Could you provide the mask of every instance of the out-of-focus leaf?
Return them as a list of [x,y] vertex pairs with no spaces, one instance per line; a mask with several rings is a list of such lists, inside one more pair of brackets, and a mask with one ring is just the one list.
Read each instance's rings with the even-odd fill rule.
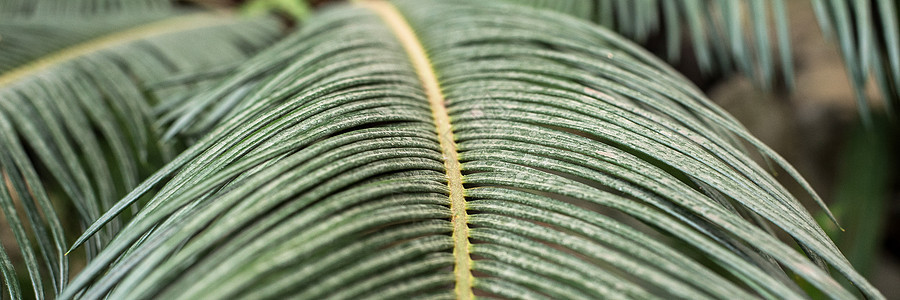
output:
[[876,83],[886,111],[892,119],[900,113],[900,21],[900,5],[893,0],[858,1],[836,0],[825,0],[823,1],[812,1],[824,32],[836,40],[843,56],[848,75],[855,91],[860,115],[867,124],[871,125],[871,101],[865,91],[867,85],[872,79]]

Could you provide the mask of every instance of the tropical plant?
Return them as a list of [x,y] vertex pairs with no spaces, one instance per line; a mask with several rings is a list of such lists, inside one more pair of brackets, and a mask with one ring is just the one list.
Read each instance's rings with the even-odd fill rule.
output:
[[[248,18],[170,8],[162,1],[138,1],[132,6],[97,0],[38,5],[15,1],[1,4],[0,39],[0,203],[18,250],[0,249],[0,269],[10,297],[113,299],[176,298],[470,298],[480,296],[512,298],[802,298],[810,296],[884,298],[852,267],[798,200],[752,157],[755,151],[799,182],[822,208],[825,204],[794,169],[664,62],[606,28],[564,14],[500,1],[362,1],[319,10],[285,38],[272,17]],[[726,51],[743,68],[760,61]],[[75,273],[69,263],[82,252],[87,265]],[[13,266],[11,254],[21,256],[27,276]],[[713,4],[696,0],[687,10]],[[858,290],[847,289],[838,280],[849,280]],[[889,51],[876,57],[890,61]]]

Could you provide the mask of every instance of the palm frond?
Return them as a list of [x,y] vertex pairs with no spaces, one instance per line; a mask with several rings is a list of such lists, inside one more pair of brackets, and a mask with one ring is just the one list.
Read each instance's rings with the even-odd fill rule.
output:
[[625,0],[506,0],[512,2],[558,11],[593,21],[637,42],[644,42],[652,35],[664,30],[666,41],[666,55],[670,62],[677,62],[681,56],[683,33],[687,33],[699,67],[702,72],[741,72],[765,90],[772,89],[776,83],[783,80],[784,86],[789,89],[793,87],[793,66],[786,11],[784,0],[746,1],[698,0],[679,1],[639,0],[635,1]]
[[[38,299],[58,294],[68,282],[69,272],[66,236],[78,234],[146,176],[172,157],[178,149],[173,143],[160,144],[152,107],[186,93],[197,93],[202,86],[190,79],[200,79],[210,70],[245,59],[259,49],[273,42],[279,34],[279,24],[270,20],[238,20],[224,15],[197,14],[173,17],[141,27],[117,32],[66,48],[0,75],[0,178],[0,205],[22,253],[30,282]],[[115,224],[89,242],[86,249],[88,259],[94,256],[120,227]],[[10,294],[15,298],[22,294],[14,270],[3,263],[3,276]],[[61,216],[76,220],[73,224],[63,223]],[[92,33],[95,27],[87,26],[84,30]],[[79,28],[71,27],[67,32],[79,32]]]
[[[714,66],[723,67],[725,72],[734,67],[752,79],[765,89],[771,87],[775,80],[785,80],[784,84],[790,89],[793,85],[793,74],[785,4],[783,0],[758,1],[719,1],[707,0],[673,1],[642,0],[638,1],[590,0],[546,1],[542,0],[507,0],[509,1],[562,12],[594,21],[636,41],[644,41],[649,34],[665,28],[669,61],[674,61],[679,55],[682,31],[687,31],[701,70],[710,71]],[[824,33],[837,41],[853,87],[861,117],[869,124],[872,98],[864,92],[867,85],[873,78],[886,111],[896,116],[900,92],[900,8],[895,1],[887,0],[863,1],[831,0],[823,1],[813,0],[813,5]],[[777,44],[778,58],[774,57],[771,50]],[[782,76],[776,76],[777,65],[782,67]]]
[[14,18],[0,18],[0,54],[0,75],[8,71],[65,48],[109,33],[170,17],[170,13],[143,13],[139,14],[118,14],[87,18],[80,16],[62,16],[20,19]]
[[[333,9],[311,18],[300,31],[236,69],[236,74],[209,92],[189,100],[210,125],[207,134],[129,194],[92,225],[75,244],[76,248],[144,195],[153,197],[66,289],[60,298],[261,298],[402,298],[414,295],[440,299],[478,295],[518,298],[802,298],[796,277],[835,299],[854,296],[828,274],[826,264],[858,286],[866,297],[883,298],[863,277],[859,276],[795,198],[740,149],[739,140],[764,153],[807,187],[796,171],[664,63],[615,34],[575,18],[498,3],[411,0],[392,3],[374,1]],[[775,229],[792,236],[808,257],[776,238]]]
[[131,13],[169,11],[173,10],[173,1],[169,0],[0,0],[0,16],[6,19],[11,18],[21,18],[54,16],[58,17],[64,15],[93,16],[114,13],[133,12]]
[[867,124],[871,124],[871,110],[869,102],[873,101],[865,92],[866,86],[873,78],[878,87],[886,112],[894,118],[900,111],[900,62],[900,7],[894,0],[859,1],[829,0],[827,1],[812,1],[824,33],[836,39],[843,57],[850,81],[854,88],[860,114]]
[[169,17],[176,13],[171,0],[0,0],[0,54],[0,74],[61,49],[106,34]]

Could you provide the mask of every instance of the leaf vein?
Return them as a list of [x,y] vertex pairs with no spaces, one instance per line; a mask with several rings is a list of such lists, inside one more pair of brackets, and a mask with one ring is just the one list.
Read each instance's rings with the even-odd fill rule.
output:
[[452,238],[454,242],[453,254],[455,262],[454,270],[455,282],[455,292],[458,299],[474,299],[472,288],[474,279],[471,273],[471,260],[469,252],[468,227],[467,223],[468,219],[460,164],[449,115],[445,104],[445,100],[434,70],[425,50],[415,33],[403,16],[394,6],[384,1],[363,1],[359,3],[372,10],[385,21],[402,45],[415,69],[422,84],[430,105],[443,157],[448,182],[451,214],[451,222],[453,226]]

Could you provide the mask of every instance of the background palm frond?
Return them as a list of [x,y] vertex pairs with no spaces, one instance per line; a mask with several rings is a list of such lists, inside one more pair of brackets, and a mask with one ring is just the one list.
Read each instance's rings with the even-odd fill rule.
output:
[[[607,30],[559,14],[494,3],[397,0],[398,16],[384,2],[336,8],[314,17],[298,32],[236,69],[236,74],[177,109],[203,117],[197,130],[208,133],[113,207],[78,240],[77,247],[154,187],[161,188],[133,219],[65,290],[61,298],[238,298],[400,298],[415,295],[444,299],[454,297],[453,283],[470,278],[453,272],[454,262],[469,261],[475,294],[516,298],[724,298],[732,297],[799,298],[804,293],[794,278],[810,283],[815,289],[835,298],[853,297],[824,270],[832,266],[870,298],[882,295],[857,274],[796,199],[741,150],[740,143],[747,142],[799,179],[794,170],[663,62]],[[456,144],[467,206],[451,208],[447,160],[447,144]],[[427,83],[437,83],[446,104],[453,132],[436,132],[435,122],[446,118],[430,108]],[[409,24],[431,64],[411,63],[410,56],[419,44],[397,40],[402,24]],[[791,236],[808,257],[776,238],[777,231]],[[469,227],[463,248],[458,248],[460,219]],[[174,134],[188,127],[186,123],[173,122]],[[436,74],[437,82],[428,82],[423,72]]]
[[570,0],[566,1],[538,0],[506,0],[538,7],[555,10],[593,21],[637,42],[643,42],[664,30],[666,44],[662,56],[667,57],[670,62],[676,62],[681,58],[682,44],[682,35],[686,33],[700,69],[704,73],[738,71],[750,78],[761,88],[768,90],[779,84],[789,89],[793,87],[793,69],[786,11],[784,0],[744,1],[699,0],[675,1],[641,0],[634,1],[612,0]]
[[854,88],[860,113],[865,122],[870,124],[870,98],[865,91],[868,83],[874,78],[886,112],[895,118],[900,110],[900,59],[900,23],[898,19],[900,8],[896,1],[887,0],[861,1],[828,0],[826,1],[812,1],[824,33],[835,38],[840,47],[850,81]]
[[0,54],[0,74],[61,49],[95,37],[172,16],[175,12],[170,0],[143,0],[133,1],[111,0],[1,0],[0,5]]
[[169,0],[4,0],[0,2],[0,16],[6,19],[11,18],[24,18],[46,16],[56,16],[69,15],[90,16],[105,15],[110,13],[137,12],[150,12],[169,11],[173,10],[173,1]]
[[[69,257],[64,256],[72,234],[78,234],[149,173],[168,160],[179,148],[175,143],[160,143],[153,106],[179,100],[202,89],[207,79],[222,75],[214,72],[242,60],[277,39],[280,33],[279,23],[267,19],[237,20],[224,15],[197,14],[171,17],[156,23],[115,33],[69,47],[0,75],[0,175],[0,200],[7,224],[14,232],[36,298],[51,297],[62,290],[69,278]],[[94,256],[119,228],[119,221],[89,242],[85,248],[88,259]],[[9,264],[4,264],[3,273],[9,293],[15,298],[22,295],[15,272]],[[96,26],[87,25],[85,37],[96,34]],[[69,27],[66,32],[79,32],[79,27]]]
[[171,16],[171,13],[145,13],[135,14],[111,14],[86,18],[82,16],[62,16],[31,18],[0,18],[0,54],[0,74],[75,44],[112,32],[158,20]]
[[[750,1],[726,1],[706,0],[672,1],[641,0],[637,1],[595,0],[548,1],[544,0],[507,0],[513,2],[560,11],[594,21],[638,42],[642,42],[661,29],[665,30],[667,56],[671,62],[678,60],[683,31],[687,33],[701,70],[708,72],[715,68],[727,72],[734,68],[750,78],[764,89],[768,89],[780,81],[788,88],[793,87],[793,71],[785,5],[784,0]],[[896,116],[900,92],[900,24],[898,20],[900,9],[895,1],[887,0],[861,1],[835,0],[820,1],[814,0],[813,5],[824,33],[835,38],[843,56],[850,80],[854,87],[860,115],[869,124],[871,96],[864,90],[872,78],[888,113]],[[777,57],[772,53],[777,44]]]

